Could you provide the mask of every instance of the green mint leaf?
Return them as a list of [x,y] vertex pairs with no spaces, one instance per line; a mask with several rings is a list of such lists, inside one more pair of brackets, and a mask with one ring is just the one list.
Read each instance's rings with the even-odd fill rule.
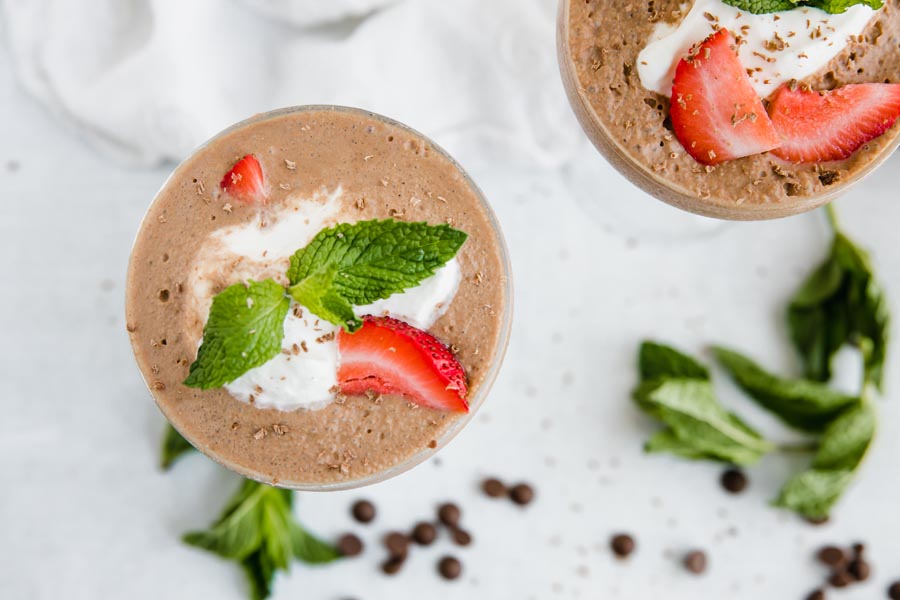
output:
[[650,341],[644,341],[641,345],[639,351],[639,368],[642,381],[650,381],[665,377],[709,380],[709,372],[707,368],[691,357],[669,346]]
[[258,282],[241,283],[230,286],[214,297],[196,361],[190,366],[190,372],[183,385],[203,389],[217,388],[236,379],[251,369],[264,364],[280,352],[284,331],[284,323],[290,304],[283,287],[273,280]]
[[311,534],[298,524],[292,523],[290,533],[294,557],[303,562],[310,564],[323,564],[331,562],[342,557],[336,547],[321,540]]
[[875,435],[877,418],[874,408],[870,402],[865,401],[846,410],[828,426],[821,439],[819,448],[813,460],[812,467],[818,469],[853,470],[861,463]]
[[832,14],[844,13],[849,7],[858,4],[864,4],[876,10],[882,7],[882,0],[812,0],[795,2],[791,0],[722,0],[727,4],[754,14],[764,14],[788,10],[801,6],[811,6]]
[[688,440],[695,450],[710,457],[740,465],[748,465],[756,462],[765,454],[773,450],[773,446],[735,415],[728,412],[717,402],[711,382],[697,379],[663,379],[656,382],[647,382],[635,389],[635,399],[641,407],[668,426],[680,440]]
[[161,469],[168,470],[181,456],[196,449],[174,429],[171,425],[167,423],[162,445],[161,460]]
[[713,351],[718,361],[740,387],[763,407],[774,414],[788,425],[801,430],[818,433],[844,409],[859,402],[858,398],[835,391],[823,384],[803,379],[788,379],[779,377],[764,370],[750,359],[736,352],[717,346]]
[[467,234],[446,225],[431,226],[425,223],[410,223],[392,220],[374,220],[340,225],[322,231],[304,248],[293,254],[287,275],[292,285],[288,293],[320,318],[352,330],[360,325],[348,310],[350,306],[365,305],[417,286],[453,258],[467,238]]
[[810,0],[807,4],[814,7],[819,8],[831,14],[839,14],[844,12],[849,8],[855,5],[860,4],[868,6],[874,10],[880,9],[883,5],[883,0]]
[[789,0],[722,0],[727,4],[748,12],[755,14],[763,14],[787,10],[797,7],[798,3],[793,2]]
[[241,560],[240,564],[245,574],[250,590],[250,600],[265,600],[271,595],[275,572],[275,568],[271,563],[263,551],[256,551]]
[[644,451],[648,453],[669,453],[682,458],[693,460],[700,460],[704,459],[715,460],[719,460],[714,456],[712,456],[698,449],[692,444],[691,440],[683,440],[671,429],[667,428],[659,431],[650,438],[644,445]]
[[856,469],[863,460],[876,432],[876,414],[871,403],[865,401],[847,409],[828,426],[824,433],[810,469],[799,474],[788,481],[775,501],[775,505],[793,510],[808,518],[817,519],[827,517],[830,511],[853,480]]
[[790,336],[802,360],[805,376],[816,381],[828,381],[831,376],[831,364],[834,354],[845,344],[855,345],[863,351],[866,380],[881,389],[883,381],[890,318],[888,306],[880,286],[875,278],[868,255],[841,232],[837,232],[827,258],[807,279],[793,297],[788,309],[788,324]]
[[792,477],[782,489],[778,498],[772,503],[776,506],[792,510],[809,519],[823,519],[828,517],[831,510],[853,479],[853,472],[846,470],[822,470],[810,469]]
[[279,571],[288,571],[294,558],[310,563],[324,563],[340,558],[335,548],[306,532],[295,520],[292,513],[293,497],[292,492],[251,481],[246,479],[238,492],[230,499],[218,520],[209,529],[186,534],[183,539],[186,543],[212,552],[224,558],[237,561],[243,569],[250,586],[251,596],[254,600],[263,600],[270,595],[275,574]]

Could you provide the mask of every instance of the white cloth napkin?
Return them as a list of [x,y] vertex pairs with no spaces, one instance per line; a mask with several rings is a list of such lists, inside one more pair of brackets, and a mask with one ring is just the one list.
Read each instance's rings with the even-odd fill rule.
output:
[[104,151],[121,160],[142,165],[182,159],[196,146],[223,128],[254,113],[287,105],[332,103],[357,106],[386,114],[426,133],[466,162],[555,168],[570,159],[584,138],[574,123],[558,79],[554,40],[556,0],[6,0],[3,5],[11,53],[19,77],[28,91]]

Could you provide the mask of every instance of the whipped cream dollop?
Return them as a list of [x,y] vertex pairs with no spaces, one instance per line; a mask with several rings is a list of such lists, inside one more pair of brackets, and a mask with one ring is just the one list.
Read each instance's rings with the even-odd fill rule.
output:
[[866,5],[854,5],[842,14],[830,14],[817,8],[804,7],[768,14],[752,14],[717,0],[696,0],[687,15],[677,24],[658,23],[647,44],[638,57],[638,72],[642,85],[651,90],[670,97],[676,67],[681,58],[687,55],[692,45],[701,41],[718,28],[726,28],[737,38],[739,58],[750,75],[752,85],[760,97],[766,97],[784,83],[794,79],[800,80],[818,71],[846,47],[850,37],[858,36],[864,31],[875,11]]
[[[354,222],[358,219],[346,213],[339,187],[332,193],[322,192],[310,198],[294,195],[276,211],[270,211],[249,223],[219,229],[206,240],[194,261],[187,287],[192,299],[188,305],[198,342],[216,291],[239,281],[272,278],[284,284],[290,256],[309,243],[318,232],[341,222]],[[273,408],[285,411],[322,408],[334,400],[339,362],[337,339],[339,327],[320,319],[299,304],[293,302],[284,323],[283,351],[266,363],[249,371],[224,387],[234,398],[261,408]],[[355,315],[387,315],[407,322],[420,329],[428,329],[446,312],[456,293],[461,279],[461,269],[455,257],[418,286],[369,305],[354,307]]]

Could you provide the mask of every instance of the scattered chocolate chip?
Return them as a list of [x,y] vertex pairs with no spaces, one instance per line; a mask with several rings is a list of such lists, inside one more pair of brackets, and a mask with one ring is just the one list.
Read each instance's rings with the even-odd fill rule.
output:
[[900,580],[890,585],[888,589],[888,597],[892,600],[900,600]]
[[448,526],[453,527],[457,525],[461,516],[461,512],[458,506],[452,503],[444,503],[438,509],[438,517],[441,523]]
[[806,518],[806,521],[810,524],[815,526],[819,526],[827,524],[831,520],[827,515],[822,517],[817,517],[813,518],[813,517]]
[[636,546],[634,538],[632,536],[625,534],[618,534],[613,536],[610,542],[610,547],[617,557],[621,558],[625,558],[634,552]]
[[527,505],[534,499],[534,491],[532,487],[525,483],[521,483],[512,487],[509,492],[510,497],[513,502],[519,505]]
[[740,469],[729,469],[722,473],[720,480],[721,486],[728,492],[732,494],[738,494],[744,491],[748,484],[748,480],[745,474]]
[[387,549],[391,557],[396,558],[405,558],[408,552],[409,538],[404,534],[397,532],[391,532],[386,535],[384,539],[384,545]]
[[703,573],[706,571],[708,562],[706,554],[701,551],[691,551],[683,558],[683,563],[686,569],[690,572],[698,575]]
[[856,558],[860,558],[865,551],[865,545],[861,543],[855,543],[852,547],[853,552]]
[[439,560],[438,565],[437,565],[439,574],[444,578],[448,580],[453,580],[458,578],[462,572],[462,563],[457,559],[450,556],[445,556]]
[[353,504],[352,509],[352,515],[359,523],[369,523],[375,518],[376,514],[375,506],[371,502],[364,500],[360,500]]
[[398,557],[392,557],[382,563],[381,568],[384,573],[388,575],[393,575],[399,572],[403,565],[405,559]]
[[866,581],[871,575],[871,567],[866,561],[860,558],[857,558],[850,562],[847,568],[848,573],[858,582]]
[[821,589],[817,589],[812,592],[807,596],[806,600],[825,600],[825,593]]
[[454,527],[451,531],[453,541],[458,545],[463,546],[467,546],[471,544],[472,540],[472,536],[466,531],[458,527]]
[[337,547],[340,554],[345,557],[353,557],[362,553],[363,549],[363,544],[359,537],[351,533],[349,533],[340,537],[337,543]]
[[830,567],[835,567],[843,565],[847,562],[847,557],[843,549],[834,546],[825,546],[819,550],[817,556],[819,561]]
[[508,492],[506,486],[499,480],[495,478],[488,478],[483,481],[481,486],[484,493],[489,497],[496,498],[506,496]]
[[411,535],[412,539],[419,545],[426,546],[434,542],[437,536],[437,530],[433,524],[426,522],[421,522],[416,524]]
[[834,572],[828,579],[829,584],[836,588],[843,588],[854,582],[853,578],[847,571],[842,569]]

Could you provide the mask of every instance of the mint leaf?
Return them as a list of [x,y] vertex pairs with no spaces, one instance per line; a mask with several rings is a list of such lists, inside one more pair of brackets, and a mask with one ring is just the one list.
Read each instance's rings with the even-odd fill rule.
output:
[[683,440],[671,429],[663,429],[652,436],[644,445],[644,451],[647,453],[669,453],[684,458],[694,460],[706,459],[717,460],[717,458],[709,455],[698,449],[692,444],[690,440]]
[[642,382],[664,377],[668,377],[709,380],[709,372],[707,368],[689,356],[669,346],[645,340],[641,345],[639,351],[639,369]]
[[858,405],[847,409],[829,425],[822,437],[821,442],[810,469],[795,476],[785,485],[774,504],[794,511],[808,518],[815,519],[825,518],[853,480],[856,469],[862,461],[874,437],[876,429],[876,415],[874,409],[867,400]]
[[737,384],[753,399],[788,425],[801,430],[818,433],[844,409],[851,405],[859,402],[858,398],[835,391],[823,384],[803,379],[788,379],[779,377],[764,370],[750,359],[736,352],[720,347],[715,347],[714,352],[718,361],[728,372]]
[[791,2],[790,0],[723,0],[724,3],[754,14],[763,14],[787,10],[797,7],[798,3]]
[[636,402],[646,411],[667,425],[678,439],[689,444],[693,450],[705,456],[740,465],[748,465],[756,462],[765,454],[773,450],[773,446],[735,415],[726,411],[717,401],[711,383],[703,380],[674,378],[648,382],[638,387],[634,394]]
[[831,14],[839,14],[844,12],[850,7],[858,4],[862,4],[868,6],[874,10],[880,9],[883,5],[883,0],[810,0],[807,4],[814,7],[819,8]]
[[806,377],[818,381],[828,381],[831,377],[831,363],[834,355],[844,344],[852,344],[863,350],[866,381],[882,389],[890,318],[889,310],[881,288],[874,276],[870,260],[866,252],[857,246],[841,232],[836,232],[828,257],[807,279],[793,297],[788,309],[788,325],[791,338],[800,355]]
[[196,449],[174,429],[171,425],[167,423],[162,446],[161,469],[168,470],[174,463],[178,459],[185,454]]
[[287,275],[291,285],[288,293],[320,318],[353,331],[361,325],[350,310],[352,305],[365,305],[417,286],[455,256],[467,237],[465,233],[445,225],[432,226],[425,223],[412,223],[390,220],[374,220],[336,226],[322,231],[305,247],[293,255]]
[[288,571],[294,558],[310,563],[325,563],[339,558],[338,550],[308,533],[294,520],[292,512],[293,492],[246,480],[242,486],[230,500],[219,519],[207,530],[191,532],[183,537],[186,543],[212,552],[222,557],[239,562],[244,571],[250,586],[251,596],[254,600],[263,600],[270,595],[274,577],[277,571]]
[[795,2],[791,0],[722,0],[727,4],[755,14],[764,14],[788,10],[801,6],[808,6],[818,8],[826,12],[833,14],[843,13],[850,7],[857,4],[864,4],[876,10],[883,6],[882,0],[811,0]]
[[283,287],[273,280],[258,282],[241,283],[230,286],[214,297],[196,361],[190,366],[190,372],[183,385],[203,389],[217,388],[236,379],[248,371],[267,362],[281,351],[281,344],[284,334],[284,323],[290,304]]

